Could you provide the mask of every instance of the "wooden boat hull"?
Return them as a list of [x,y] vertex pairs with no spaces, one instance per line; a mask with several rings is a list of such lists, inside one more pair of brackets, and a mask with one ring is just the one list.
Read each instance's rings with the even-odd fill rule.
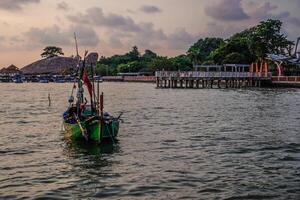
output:
[[[119,122],[118,120],[114,120],[103,124],[103,128],[101,130],[101,122],[100,124],[98,119],[93,121],[88,123],[89,124],[82,123],[83,128],[87,131],[88,140],[93,142],[100,143],[105,140],[113,140],[117,137],[119,130]],[[73,140],[86,140],[83,133],[82,132],[80,126],[77,124],[72,124],[64,122],[65,133],[65,137],[68,139]]]

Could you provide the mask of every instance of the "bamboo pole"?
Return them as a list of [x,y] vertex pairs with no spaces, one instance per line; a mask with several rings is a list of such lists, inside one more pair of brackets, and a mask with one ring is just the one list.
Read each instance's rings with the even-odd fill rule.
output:
[[101,141],[104,133],[103,131],[105,130],[103,129],[104,127],[104,120],[103,116],[104,102],[104,98],[103,98],[104,96],[103,91],[100,96],[100,111],[101,119],[100,117],[101,121],[100,119],[101,131],[100,139]]

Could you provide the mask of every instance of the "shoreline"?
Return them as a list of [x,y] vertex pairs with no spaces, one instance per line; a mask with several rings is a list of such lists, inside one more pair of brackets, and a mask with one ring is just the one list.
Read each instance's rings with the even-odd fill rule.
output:
[[[261,86],[261,87],[266,88],[300,88],[300,76],[283,76],[279,77],[277,76],[273,76],[270,82]],[[103,78],[103,82],[124,82],[143,83],[150,83],[155,84],[156,82],[156,77],[154,76],[105,76],[101,78]],[[0,83],[14,83],[12,82],[1,82],[0,80]],[[30,83],[32,82],[27,82]]]

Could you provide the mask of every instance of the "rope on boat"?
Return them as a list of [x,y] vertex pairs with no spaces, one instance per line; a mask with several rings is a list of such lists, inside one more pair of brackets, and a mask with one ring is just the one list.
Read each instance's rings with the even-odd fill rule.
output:
[[74,116],[76,120],[76,121],[78,124],[80,128],[82,135],[86,140],[87,141],[88,141],[88,137],[86,129],[84,129],[79,120],[76,114],[74,112]]

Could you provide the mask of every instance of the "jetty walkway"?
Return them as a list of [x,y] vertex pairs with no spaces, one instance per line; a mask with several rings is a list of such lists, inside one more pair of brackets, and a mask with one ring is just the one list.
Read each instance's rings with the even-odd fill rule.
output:
[[250,87],[261,87],[263,84],[271,82],[271,73],[268,72],[268,68],[267,64],[256,65],[230,64],[224,65],[194,65],[194,71],[181,72],[179,71],[157,71],[155,75],[157,88],[211,88],[215,87],[220,88],[224,87],[225,88]]
[[263,84],[271,82],[271,73],[267,73],[239,72],[210,72],[190,71],[186,72],[164,71],[157,71],[155,75],[157,88],[211,88],[215,87],[220,88],[224,87],[225,88],[248,87],[261,87]]

